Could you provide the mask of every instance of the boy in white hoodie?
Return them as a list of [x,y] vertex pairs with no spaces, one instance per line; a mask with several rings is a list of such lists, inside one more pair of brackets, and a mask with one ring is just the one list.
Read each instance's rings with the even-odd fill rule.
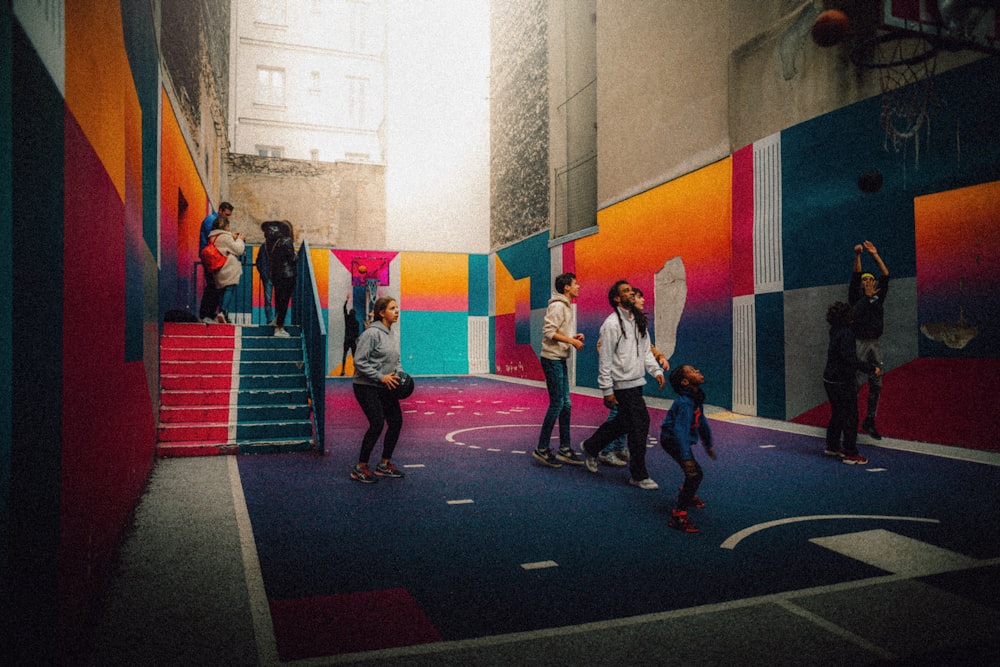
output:
[[643,396],[646,372],[654,376],[661,391],[665,384],[664,374],[653,354],[645,314],[634,309],[634,292],[627,280],[618,280],[610,290],[607,298],[614,311],[602,324],[600,332],[601,348],[599,353],[598,384],[608,408],[618,405],[618,414],[610,421],[605,421],[593,435],[582,443],[587,470],[595,474],[598,470],[598,456],[602,449],[621,434],[627,434],[630,476],[629,483],[642,489],[655,490],[659,486],[649,477],[645,464],[646,445],[650,419]]
[[[580,455],[572,450],[570,436],[571,403],[567,359],[573,349],[579,350],[584,346],[584,334],[576,332],[575,314],[572,307],[572,299],[578,297],[580,286],[573,273],[563,273],[556,277],[554,283],[555,291],[549,301],[543,325],[542,347],[540,356],[549,397],[549,407],[545,415],[533,457],[548,467],[559,468],[564,463],[581,466],[583,461]],[[561,444],[556,454],[552,454],[549,444],[554,426],[558,419]]]

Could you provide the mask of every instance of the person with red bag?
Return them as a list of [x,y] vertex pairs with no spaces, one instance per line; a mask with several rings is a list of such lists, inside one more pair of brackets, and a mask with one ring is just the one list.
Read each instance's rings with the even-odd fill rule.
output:
[[212,277],[216,289],[220,296],[221,308],[215,319],[220,323],[232,323],[227,314],[232,308],[235,297],[234,287],[239,283],[243,271],[241,258],[245,251],[245,242],[242,234],[229,232],[229,216],[219,216],[213,223],[213,228],[209,235],[209,243],[214,243],[215,247],[225,256],[226,260],[222,267],[212,273]]
[[[215,323],[222,294],[216,287],[212,271],[203,263],[202,267],[205,283],[199,308],[199,319],[206,324]],[[214,222],[221,217],[227,219],[231,216],[234,208],[231,203],[225,201],[220,203],[218,210],[205,217],[200,226],[199,245],[199,257],[201,252],[209,243],[209,236],[213,228]]]

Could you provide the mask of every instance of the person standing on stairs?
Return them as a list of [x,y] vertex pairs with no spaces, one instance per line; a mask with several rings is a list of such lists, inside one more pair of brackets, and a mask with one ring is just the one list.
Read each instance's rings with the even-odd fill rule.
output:
[[[203,323],[210,324],[215,322],[220,303],[221,295],[215,284],[213,273],[203,266],[205,285],[199,307],[199,318]],[[234,209],[232,204],[224,201],[220,203],[218,211],[211,213],[203,219],[200,227],[199,240],[199,252],[209,244],[209,236],[214,228],[215,220],[221,217],[228,219]]]
[[273,228],[277,231],[270,237],[265,239],[265,243],[271,281],[273,285],[275,310],[273,335],[279,337],[290,337],[284,325],[297,274],[296,262],[297,258],[294,246],[294,228],[288,220],[263,223],[265,229]]
[[[368,421],[369,427],[363,437],[359,458],[351,473],[351,479],[368,484],[376,482],[378,477],[400,478],[404,475],[390,462],[402,428],[402,411],[395,390],[399,384],[397,373],[401,371],[399,337],[392,332],[392,326],[399,320],[400,310],[395,298],[384,296],[376,300],[373,309],[374,322],[359,336],[354,362],[353,392]],[[373,448],[386,424],[388,425],[383,442],[381,461],[372,472],[368,464]]]
[[222,254],[226,256],[226,261],[224,265],[212,274],[217,291],[220,295],[221,308],[217,316],[218,323],[231,323],[229,313],[235,304],[235,287],[240,281],[243,272],[241,259],[245,251],[245,242],[242,234],[229,231],[230,224],[229,217],[220,215],[213,223],[213,228],[209,235],[210,242],[214,239],[215,245]]

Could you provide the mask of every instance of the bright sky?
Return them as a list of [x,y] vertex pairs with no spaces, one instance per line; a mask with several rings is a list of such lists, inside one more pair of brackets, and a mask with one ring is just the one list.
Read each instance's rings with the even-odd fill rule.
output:
[[387,247],[397,250],[488,253],[489,247],[489,0],[387,0],[388,16],[387,223]]

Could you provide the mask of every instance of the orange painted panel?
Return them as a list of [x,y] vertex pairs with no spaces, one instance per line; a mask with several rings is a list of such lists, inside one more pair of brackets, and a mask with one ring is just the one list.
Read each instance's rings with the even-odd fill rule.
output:
[[400,253],[400,296],[404,298],[408,310],[431,311],[460,311],[464,312],[468,310],[468,256],[463,254],[427,253]]
[[512,275],[504,265],[499,256],[497,256],[495,261],[496,271],[495,279],[496,301],[496,316],[511,315],[515,313],[517,299],[517,293],[515,287],[515,281]]
[[125,200],[125,128],[124,107],[130,103],[125,96],[134,96],[134,88],[120,27],[122,23],[119,0],[92,0],[88,2],[65,2],[65,22],[66,36],[65,59],[66,74],[65,89],[66,106],[76,119],[115,186],[121,198]]

